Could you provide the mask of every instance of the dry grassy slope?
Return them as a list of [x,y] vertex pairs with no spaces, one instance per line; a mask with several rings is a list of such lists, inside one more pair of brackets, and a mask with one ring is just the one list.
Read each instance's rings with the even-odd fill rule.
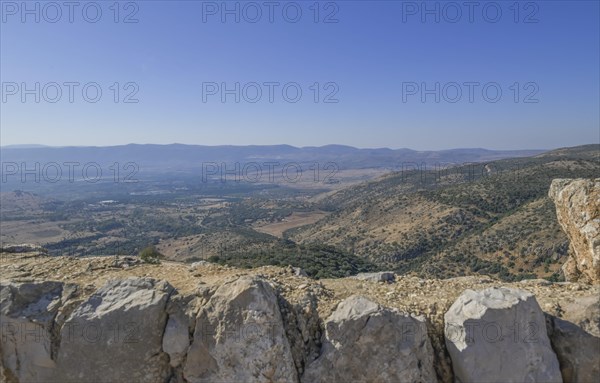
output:
[[42,213],[43,205],[49,202],[50,200],[41,197],[33,193],[20,191],[12,191],[8,192],[4,190],[0,194],[0,211],[3,217],[8,218],[19,214],[38,215]]
[[[464,262],[467,257],[475,257],[501,265],[513,274],[532,273],[539,277],[550,277],[559,271],[568,250],[568,239],[566,235],[561,229],[554,215],[554,205],[548,198],[543,197],[526,204],[513,213],[481,231],[469,234],[463,239],[430,259],[423,265],[422,269],[425,273],[435,276],[447,276],[459,275],[464,269]],[[441,263],[445,267],[438,267]]]
[[227,252],[236,251],[242,248],[248,251],[255,249],[264,249],[273,246],[275,240],[263,234],[256,234],[252,237],[246,235],[242,232],[238,232],[222,230],[178,238],[169,238],[160,242],[156,247],[167,259],[177,261],[191,261],[207,259],[212,256],[217,256]]
[[57,220],[48,220],[43,207],[56,203],[51,199],[42,197],[34,193],[23,191],[5,191],[4,188],[0,194],[0,243],[41,243],[47,240],[54,240],[58,241],[68,233],[60,228],[61,221]]
[[429,200],[417,194],[412,196],[401,195],[396,198],[382,198],[345,210],[329,219],[322,220],[315,224],[290,235],[291,239],[300,243],[325,242],[373,259],[385,262],[392,262],[405,258],[411,258],[418,250],[420,243],[427,238],[441,242],[450,240],[461,232],[450,232],[448,222],[454,222],[456,226],[468,226],[479,219],[464,209]]
[[532,273],[540,277],[549,277],[560,268],[567,250],[566,237],[557,223],[553,205],[546,195],[552,178],[591,177],[600,172],[597,158],[600,146],[589,145],[581,147],[562,149],[532,158],[491,162],[487,168],[491,170],[490,176],[474,180],[469,178],[468,167],[443,175],[435,182],[427,175],[391,174],[380,179],[338,192],[322,201],[322,206],[335,212],[313,225],[288,231],[287,236],[298,243],[323,243],[335,245],[402,272],[414,271],[424,276],[462,275],[477,272],[496,274],[506,279],[522,278]]

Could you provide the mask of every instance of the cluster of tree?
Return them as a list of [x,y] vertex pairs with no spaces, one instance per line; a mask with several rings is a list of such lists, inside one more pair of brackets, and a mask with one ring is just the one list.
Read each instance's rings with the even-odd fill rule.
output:
[[365,259],[342,251],[331,246],[321,245],[297,245],[290,241],[279,243],[271,248],[238,252],[233,251],[217,256],[210,257],[209,261],[221,264],[245,268],[250,268],[268,265],[301,267],[310,276],[314,278],[331,278],[351,276],[361,272],[375,271],[379,269],[376,265]]

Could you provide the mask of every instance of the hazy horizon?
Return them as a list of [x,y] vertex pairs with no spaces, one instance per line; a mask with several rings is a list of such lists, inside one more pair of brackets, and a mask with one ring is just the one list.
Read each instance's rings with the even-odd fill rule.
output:
[[[357,149],[370,149],[374,150],[381,149],[397,150],[430,151],[467,150],[511,151],[549,151],[559,149],[565,147],[538,148],[540,147],[525,147],[513,149],[481,147],[452,147],[436,149],[404,147],[391,147],[387,146],[377,147],[364,147],[334,143],[318,145],[312,145],[298,146],[286,143],[266,144],[249,144],[245,145],[225,144],[220,144],[208,145],[196,143],[183,143],[179,142],[163,143],[145,143],[129,142],[129,143],[110,145],[55,145],[33,144],[16,144],[0,145],[1,148],[15,148],[24,149],[47,148],[67,148],[74,147],[78,148],[93,147],[116,147],[133,145],[146,146],[160,146],[181,145],[190,146],[213,147],[245,147],[256,146],[260,147],[267,146],[288,146],[299,149],[310,148],[319,148],[335,146],[347,147]],[[574,147],[579,146],[592,145],[597,143],[588,143],[586,144],[572,146]]]

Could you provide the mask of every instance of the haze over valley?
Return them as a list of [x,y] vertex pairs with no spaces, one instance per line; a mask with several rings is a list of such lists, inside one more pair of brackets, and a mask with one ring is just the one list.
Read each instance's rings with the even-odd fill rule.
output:
[[147,246],[155,246],[167,259],[185,262],[205,260],[237,266],[288,265],[305,268],[313,277],[348,276],[360,271],[389,270],[432,278],[484,273],[510,280],[537,277],[560,279],[559,269],[567,254],[568,242],[556,221],[547,190],[553,178],[593,177],[598,171],[598,144],[543,152],[539,150],[503,151],[472,149],[420,152],[404,149],[360,149],[335,145],[311,148],[297,148],[289,146],[213,147],[179,145],[132,145],[121,147],[3,148],[1,243],[32,243],[41,245],[57,256],[135,255]]

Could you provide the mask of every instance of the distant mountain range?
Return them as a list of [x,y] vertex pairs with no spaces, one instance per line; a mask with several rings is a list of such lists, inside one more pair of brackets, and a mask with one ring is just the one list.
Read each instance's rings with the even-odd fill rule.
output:
[[78,162],[82,163],[93,162],[103,164],[135,162],[144,170],[183,170],[200,168],[203,162],[231,163],[240,162],[280,162],[317,163],[336,162],[340,169],[369,168],[385,168],[394,169],[411,162],[418,163],[462,164],[473,162],[482,162],[508,158],[535,156],[545,150],[490,150],[478,148],[434,151],[419,151],[408,149],[392,149],[386,148],[362,149],[340,145],[329,145],[318,147],[304,147],[300,148],[288,145],[211,146],[175,144],[165,145],[151,145],[129,144],[129,145],[98,147],[49,147],[38,145],[15,145],[1,147],[2,162]]
[[50,146],[35,144],[20,144],[18,145],[10,145],[0,146],[1,149],[23,149],[42,148],[49,148]]

